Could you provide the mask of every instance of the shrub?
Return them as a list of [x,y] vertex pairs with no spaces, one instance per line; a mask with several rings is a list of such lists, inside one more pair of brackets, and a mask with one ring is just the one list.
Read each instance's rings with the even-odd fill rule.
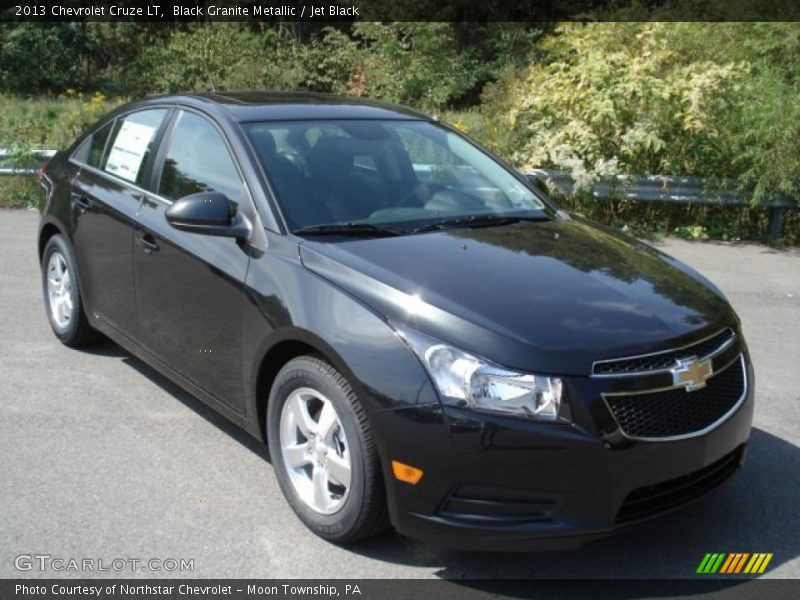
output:
[[296,56],[297,48],[287,33],[276,29],[270,29],[261,34],[254,33],[237,24],[225,23],[211,23],[176,31],[165,44],[156,44],[144,52],[137,68],[141,79],[137,87],[149,86],[149,93],[169,93],[220,90],[237,90],[267,88],[276,89],[296,89],[303,80],[303,74]]
[[453,26],[447,23],[419,23],[411,22],[384,24],[369,22],[359,22],[354,27],[354,37],[361,42],[365,50],[360,55],[358,76],[361,81],[359,88],[351,91],[431,110],[440,110],[472,88],[477,80],[475,60],[468,51],[458,52],[456,47]]
[[668,174],[738,178],[751,192],[756,203],[776,193],[795,193],[800,174],[800,162],[796,150],[800,137],[797,73],[800,69],[800,25],[772,23],[603,23],[563,25],[542,44],[542,61],[510,73],[484,91],[484,117],[509,133],[498,139],[502,151],[522,166],[567,168],[585,187],[603,173]]

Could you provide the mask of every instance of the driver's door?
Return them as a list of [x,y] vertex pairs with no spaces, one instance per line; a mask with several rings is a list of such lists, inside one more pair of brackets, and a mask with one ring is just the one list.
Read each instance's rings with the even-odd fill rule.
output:
[[148,350],[181,374],[240,414],[244,405],[243,363],[241,358],[243,285],[249,262],[247,251],[233,239],[179,231],[168,224],[164,213],[174,200],[199,191],[218,191],[237,203],[250,202],[240,173],[221,131],[205,116],[189,110],[178,111],[166,134],[154,168],[153,195],[143,202],[134,236],[134,261],[136,300],[144,343]]

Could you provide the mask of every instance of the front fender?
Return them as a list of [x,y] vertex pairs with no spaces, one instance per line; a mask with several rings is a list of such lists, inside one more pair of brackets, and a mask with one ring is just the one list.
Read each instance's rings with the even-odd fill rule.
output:
[[[260,435],[259,402],[258,378],[271,350],[286,342],[301,342],[321,354],[348,379],[366,411],[369,424],[373,431],[389,493],[390,511],[395,512],[396,484],[391,474],[391,459],[402,460],[412,453],[425,452],[426,438],[434,446],[449,439],[438,398],[421,363],[381,315],[343,290],[305,268],[299,260],[296,244],[285,238],[271,235],[269,251],[252,260],[247,275],[247,300],[244,308],[243,331],[245,374],[250,392],[245,408],[248,431]],[[425,420],[425,427],[442,435],[419,436],[419,418]],[[409,440],[414,440],[413,449],[409,447]]]

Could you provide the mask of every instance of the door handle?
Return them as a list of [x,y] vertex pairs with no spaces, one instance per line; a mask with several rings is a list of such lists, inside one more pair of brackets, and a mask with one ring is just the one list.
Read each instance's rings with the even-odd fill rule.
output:
[[159,246],[156,242],[154,237],[150,234],[144,234],[138,237],[139,244],[142,246],[144,254],[151,255],[159,250]]
[[87,211],[90,207],[90,203],[87,197],[76,193],[71,193],[71,199],[75,207],[82,213]]

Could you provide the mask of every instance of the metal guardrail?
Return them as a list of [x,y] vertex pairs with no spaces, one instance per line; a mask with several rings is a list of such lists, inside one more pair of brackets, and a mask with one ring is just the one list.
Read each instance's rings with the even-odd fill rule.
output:
[[[749,199],[742,191],[738,181],[727,179],[712,182],[706,179],[697,177],[665,176],[638,176],[620,175],[615,177],[596,181],[592,187],[593,197],[600,199],[628,199],[636,202],[651,203],[671,203],[696,205],[749,206]],[[543,169],[535,169],[525,173],[534,183],[544,185],[548,191],[565,196],[574,193],[575,182],[566,171]],[[768,212],[768,232],[770,237],[779,236],[783,228],[786,210],[795,206],[791,198],[785,195],[774,197],[762,205]]]
[[[6,166],[2,164],[15,156],[15,153],[8,149],[0,148],[0,176],[35,176],[38,172],[40,164],[21,166],[14,165],[12,166]],[[26,155],[41,162],[43,162],[55,155],[56,151],[54,150],[41,149],[28,152]]]
[[[697,205],[748,206],[750,201],[742,193],[738,181],[729,179],[717,181],[712,186],[707,178],[671,176],[639,176],[619,175],[613,178],[596,181],[592,187],[593,196],[598,199],[619,198],[640,202],[672,203]],[[575,182],[566,170],[534,169],[524,174],[536,184],[543,185],[548,191],[567,196],[575,190]],[[786,210],[796,206],[788,196],[776,196],[762,206],[769,211],[768,233],[771,237],[781,235]],[[0,176],[36,176],[40,165],[18,166],[1,166],[15,155],[11,150],[0,148]],[[55,155],[56,150],[38,149],[27,153],[30,157],[43,162]]]

